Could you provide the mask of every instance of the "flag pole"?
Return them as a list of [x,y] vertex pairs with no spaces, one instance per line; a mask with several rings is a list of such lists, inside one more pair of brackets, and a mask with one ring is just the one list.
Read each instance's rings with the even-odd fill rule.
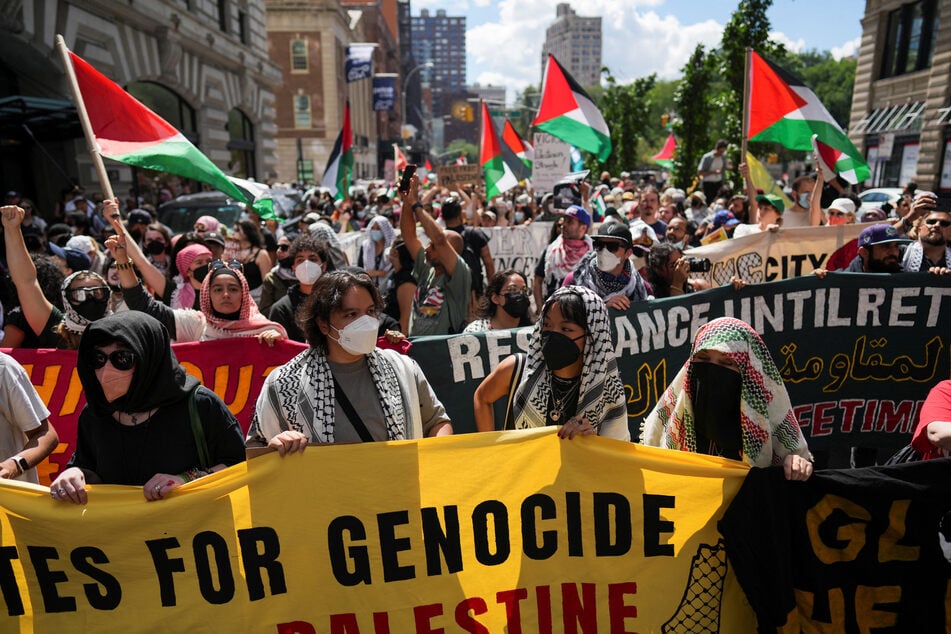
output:
[[750,85],[750,75],[752,48],[747,46],[746,50],[745,61],[744,86],[742,124],[741,155],[741,162],[745,164],[746,160],[748,139],[750,100],[751,96]]
[[115,198],[102,158],[97,145],[92,127],[76,77],[69,51],[62,36],[57,34],[55,39],[56,43],[56,48],[60,55],[63,66],[67,76],[67,81],[73,98],[86,140],[87,149],[96,171],[103,193],[104,199],[111,200]]

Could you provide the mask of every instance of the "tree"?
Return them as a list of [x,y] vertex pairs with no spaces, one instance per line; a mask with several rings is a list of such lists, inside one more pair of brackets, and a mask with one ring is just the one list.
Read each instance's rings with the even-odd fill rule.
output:
[[[639,163],[639,141],[648,137],[655,120],[651,119],[651,102],[649,95],[656,82],[656,74],[637,79],[626,85],[619,84],[606,66],[601,72],[606,76],[607,86],[601,90],[592,90],[591,97],[599,104],[599,108],[611,131],[612,152],[607,161],[600,166],[613,174],[636,167]],[[598,167],[596,159],[588,160],[588,165],[594,172]]]
[[479,147],[471,143],[464,139],[454,139],[446,146],[446,150],[441,156],[446,157],[442,164],[450,164],[457,160],[460,155],[464,155],[468,163],[478,163],[479,159]]
[[844,58],[836,61],[828,51],[821,52],[813,50],[789,55],[789,71],[797,75],[812,89],[834,118],[846,130],[850,122],[852,94],[857,63],[855,59]]
[[706,54],[701,43],[695,49],[687,63],[683,68],[683,76],[674,95],[676,115],[672,127],[678,145],[676,153],[672,181],[676,186],[686,189],[692,184],[700,158],[709,148],[711,144],[710,131],[710,117],[714,107],[709,97],[714,66],[717,60]]

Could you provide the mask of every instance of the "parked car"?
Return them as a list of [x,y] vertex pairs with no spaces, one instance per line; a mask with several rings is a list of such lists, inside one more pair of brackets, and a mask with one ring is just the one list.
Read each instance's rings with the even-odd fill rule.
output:
[[221,192],[211,191],[182,195],[161,205],[158,210],[158,221],[169,227],[175,235],[193,230],[195,220],[204,215],[209,215],[215,217],[226,227],[231,227],[240,217],[246,206],[243,202],[237,201]]
[[886,204],[890,205],[889,212],[897,206],[897,202],[901,197],[903,193],[903,189],[899,188],[873,188],[861,192],[858,196],[862,202],[861,209],[877,208],[884,209]]

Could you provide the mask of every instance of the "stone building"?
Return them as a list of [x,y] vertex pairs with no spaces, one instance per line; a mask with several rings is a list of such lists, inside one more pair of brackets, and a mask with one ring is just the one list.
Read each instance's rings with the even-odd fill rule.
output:
[[[274,87],[280,80],[279,70],[268,60],[264,0],[62,0],[58,2],[7,0],[0,4],[0,176],[3,190],[13,189],[35,198],[44,212],[51,210],[61,190],[73,181],[94,192],[100,189],[79,128],[55,44],[55,35],[62,34],[69,48],[177,127],[227,174],[264,180],[276,175],[274,103]],[[114,191],[122,198],[134,188],[146,199],[164,187],[177,194],[182,184],[174,178],[161,179],[152,174],[107,160],[106,165]]]
[[556,19],[546,30],[546,36],[541,55],[541,75],[543,79],[549,53],[554,55],[562,66],[570,73],[581,86],[588,87],[600,84],[602,55],[602,30],[601,17],[586,17],[578,16],[568,3],[559,3],[556,8]]

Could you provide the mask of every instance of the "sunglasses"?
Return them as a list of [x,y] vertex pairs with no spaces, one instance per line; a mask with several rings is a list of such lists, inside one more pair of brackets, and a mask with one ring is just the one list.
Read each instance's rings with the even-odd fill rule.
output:
[[620,249],[625,247],[624,243],[619,242],[615,242],[595,241],[593,246],[596,251],[601,251],[605,249],[611,252],[615,252]]
[[221,260],[214,260],[209,265],[209,272],[212,272],[222,268],[227,268],[234,271],[243,272],[243,264],[237,260],[231,260],[226,263]]
[[951,221],[934,218],[930,218],[925,220],[925,225],[931,226],[940,225],[941,228],[946,228],[951,227]]
[[120,349],[114,351],[107,355],[100,350],[95,350],[91,362],[92,367],[97,370],[103,368],[108,360],[115,369],[122,371],[130,370],[136,365],[136,354],[130,350]]
[[290,247],[290,245],[278,245],[277,250],[280,251],[288,251]]
[[66,292],[68,299],[72,302],[81,303],[89,299],[93,299],[99,301],[106,300],[109,296],[110,290],[108,286],[98,286],[94,287],[82,287],[70,289]]

